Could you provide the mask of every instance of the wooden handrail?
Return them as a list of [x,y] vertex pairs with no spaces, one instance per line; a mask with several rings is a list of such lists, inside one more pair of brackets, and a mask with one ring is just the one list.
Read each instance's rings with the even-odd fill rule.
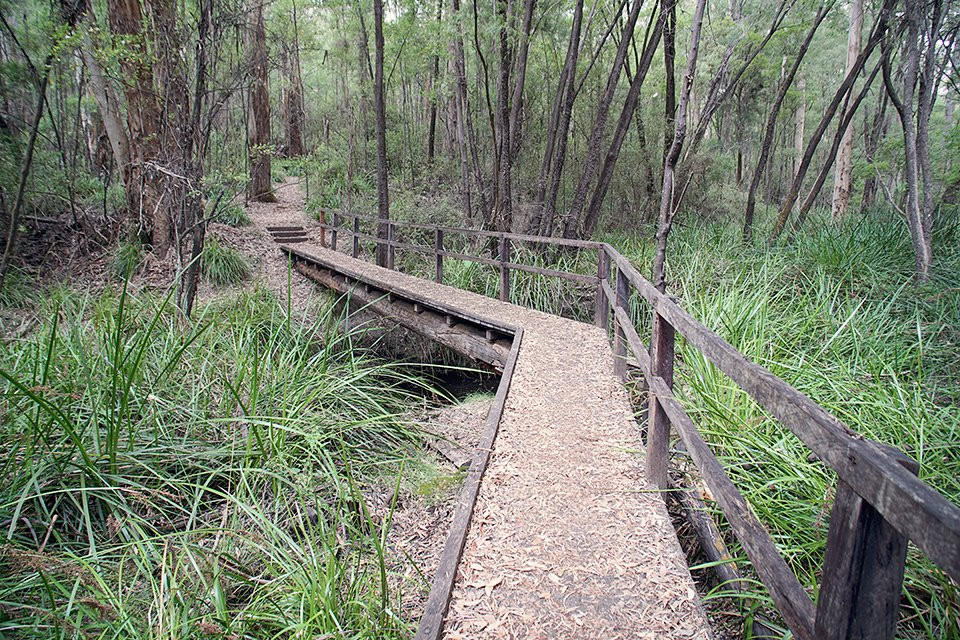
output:
[[[905,562],[906,539],[911,540],[952,579],[960,581],[960,509],[916,476],[916,464],[895,450],[863,438],[794,387],[747,358],[645,279],[627,258],[606,243],[394,221],[337,212],[332,225],[321,221],[320,228],[331,229],[334,243],[339,224],[352,220],[353,256],[357,257],[360,238],[435,256],[437,283],[443,280],[443,257],[452,257],[499,268],[501,300],[509,300],[510,270],[523,271],[596,285],[594,323],[612,332],[615,373],[627,378],[627,353],[631,353],[648,384],[650,413],[647,447],[647,477],[654,486],[666,490],[669,432],[675,429],[790,629],[799,638],[893,637]],[[675,333],[681,336],[807,445],[838,477],[838,490],[830,522],[820,602],[814,604],[735,485],[672,391]],[[596,276],[511,262],[509,249],[514,241],[598,251]],[[449,250],[443,240],[451,233],[499,240],[499,258],[487,258]],[[630,295],[634,291],[652,307],[652,346],[644,346],[629,315]],[[396,241],[392,234],[396,226],[433,231],[434,247]],[[390,235],[386,240],[359,231],[359,222],[389,223]]]

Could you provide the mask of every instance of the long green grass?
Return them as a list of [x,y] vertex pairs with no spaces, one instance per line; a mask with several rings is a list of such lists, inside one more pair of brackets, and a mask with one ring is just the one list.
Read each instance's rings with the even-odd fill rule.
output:
[[46,320],[34,336],[9,345],[0,356],[0,527],[0,636],[22,638],[234,638],[405,637],[410,629],[399,616],[401,595],[388,589],[386,537],[392,511],[375,513],[367,507],[366,479],[396,477],[419,433],[400,413],[422,397],[423,385],[400,365],[379,363],[354,348],[354,333],[345,333],[333,306],[316,310],[316,322],[294,321],[272,295],[259,290],[203,307],[193,324],[186,324],[168,301],[149,294],[135,299],[123,289],[92,298],[65,291],[52,295],[39,315]]
[[[960,251],[956,224],[948,220],[938,228],[935,240],[937,263],[931,284],[916,288],[912,282],[912,253],[902,222],[878,216],[851,220],[839,229],[817,220],[793,242],[773,249],[742,244],[736,227],[719,224],[678,230],[670,239],[668,281],[684,307],[746,355],[803,392],[860,434],[900,448],[920,462],[920,477],[960,506],[960,358],[960,290]],[[804,585],[815,598],[820,576],[836,477],[832,470],[808,458],[809,450],[698,352],[681,340],[678,346],[678,389],[690,414]],[[960,595],[955,585],[912,547],[906,575],[899,638],[960,638]],[[650,264],[652,249],[648,241],[627,237],[609,238],[641,268]],[[741,605],[748,616],[769,602],[760,585]],[[712,597],[730,597],[720,587]],[[733,550],[741,551],[731,536]]]

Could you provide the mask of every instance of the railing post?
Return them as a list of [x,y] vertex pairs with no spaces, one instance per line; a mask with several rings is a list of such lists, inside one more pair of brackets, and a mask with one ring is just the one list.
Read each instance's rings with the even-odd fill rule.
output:
[[500,252],[499,259],[500,281],[500,301],[509,301],[510,295],[510,272],[508,267],[510,247],[509,240],[505,233],[500,236]]
[[338,227],[340,223],[339,212],[335,211],[333,215],[333,227],[331,231],[331,249],[335,251],[337,250],[338,231]]
[[321,246],[326,247],[326,234],[325,223],[325,209],[321,208],[319,211],[320,233],[320,242]]
[[352,251],[352,258],[358,258],[359,254],[359,220],[358,216],[354,215],[352,223],[352,238],[353,242]]
[[395,235],[395,228],[394,223],[388,221],[387,226],[386,260],[385,265],[387,269],[393,270],[395,261],[395,248],[393,244]]
[[595,306],[595,325],[607,330],[609,327],[609,307],[610,301],[607,299],[603,284],[609,280],[609,260],[605,248],[601,247],[598,252],[598,279]]
[[[622,380],[626,379],[627,368],[626,364],[627,344],[623,328],[621,326],[619,319],[615,317],[614,326],[615,326],[614,347],[614,371]],[[629,282],[625,274],[622,269],[618,267],[616,271],[616,306],[629,315]]]
[[[666,490],[668,486],[667,470],[670,429],[670,421],[652,389],[649,398],[649,416],[647,433],[646,462],[647,480],[660,490]],[[674,365],[674,343],[675,333],[674,328],[657,310],[658,303],[654,308],[650,353],[651,367],[651,375],[661,377],[671,389],[673,385]],[[662,303],[667,298],[660,298]]]
[[[838,479],[835,501],[831,514],[815,620],[815,637],[824,640],[863,638],[882,640],[892,639],[896,631],[908,540],[880,515],[875,508],[858,495],[845,481]],[[879,444],[903,466],[914,474],[918,472],[918,464],[898,450]]]
[[443,282],[443,257],[442,253],[443,249],[443,230],[438,227],[435,231],[435,267],[436,269],[435,280],[438,284]]

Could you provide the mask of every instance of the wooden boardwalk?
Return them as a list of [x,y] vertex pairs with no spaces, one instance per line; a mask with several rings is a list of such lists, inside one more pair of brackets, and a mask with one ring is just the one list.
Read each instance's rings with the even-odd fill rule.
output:
[[372,265],[307,242],[287,249],[332,273],[348,275],[339,287],[359,291],[369,289],[428,304],[432,301],[443,310],[490,322],[490,326],[518,328],[522,336],[486,472],[482,479],[443,630],[444,638],[709,638],[710,633],[683,554],[660,495],[646,483],[640,433],[627,394],[613,370],[613,355],[604,329],[538,312]]

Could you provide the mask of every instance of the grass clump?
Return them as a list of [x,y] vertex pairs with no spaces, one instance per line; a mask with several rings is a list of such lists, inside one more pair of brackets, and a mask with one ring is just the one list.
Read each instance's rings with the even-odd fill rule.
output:
[[28,308],[36,304],[39,298],[34,278],[20,268],[10,267],[4,279],[3,287],[0,291],[0,307],[15,308]]
[[124,280],[128,279],[135,273],[142,263],[144,256],[144,249],[141,243],[137,238],[122,240],[117,246],[114,252],[110,267],[111,274],[118,280]]
[[205,242],[201,258],[201,273],[205,280],[216,286],[225,286],[238,284],[250,277],[250,267],[247,261],[240,252],[233,248],[222,245],[216,237],[211,237]]
[[410,630],[397,614],[401,604],[388,589],[386,535],[390,513],[375,518],[365,500],[366,479],[396,472],[419,433],[398,414],[419,395],[419,382],[396,365],[380,363],[353,349],[354,334],[342,332],[332,306],[318,310],[317,322],[294,322],[271,295],[259,290],[199,309],[197,322],[186,328],[169,302],[149,295],[134,299],[125,290],[94,299],[68,294],[55,301],[40,331],[0,353],[0,517],[6,539],[0,548],[0,635],[23,638],[80,637],[140,638],[171,637],[406,637]]
[[252,225],[252,221],[247,211],[244,207],[237,204],[231,204],[219,210],[214,216],[213,221],[233,227],[244,227]]

